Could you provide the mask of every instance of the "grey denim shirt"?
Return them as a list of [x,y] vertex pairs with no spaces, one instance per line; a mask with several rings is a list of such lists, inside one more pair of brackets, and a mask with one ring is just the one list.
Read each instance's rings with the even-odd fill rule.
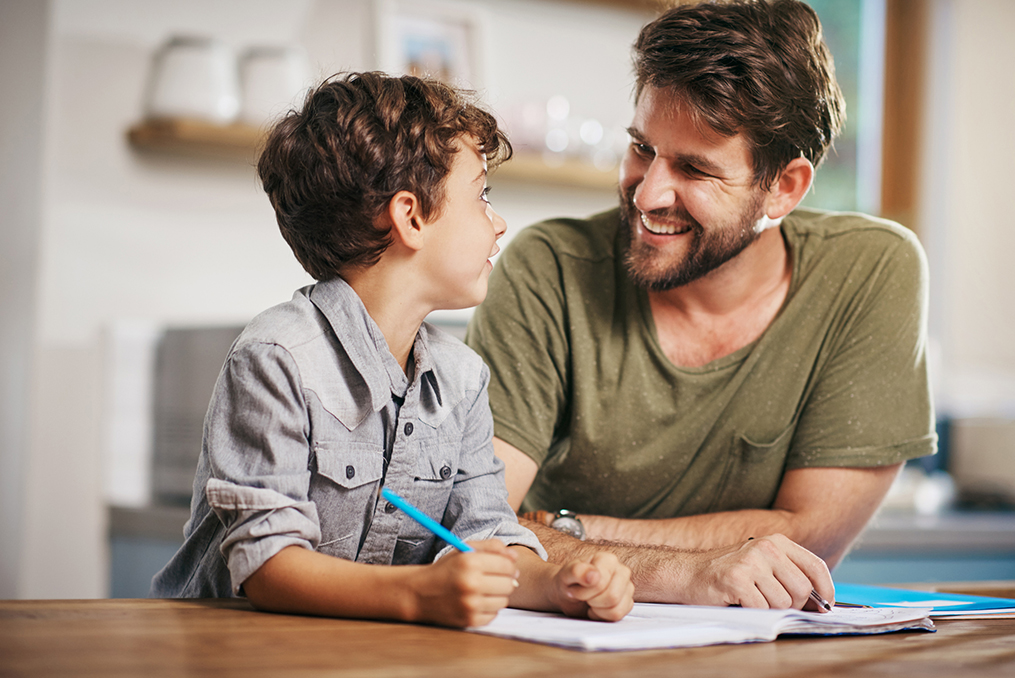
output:
[[534,535],[518,523],[508,503],[502,462],[492,453],[493,424],[487,398],[488,369],[479,357],[458,340],[424,323],[415,339],[411,382],[391,354],[381,332],[352,288],[340,278],[299,289],[290,301],[259,314],[237,338],[222,368],[208,409],[189,520],[184,529],[185,543],[170,562],[153,578],[151,597],[225,597],[241,594],[241,584],[265,562],[288,545],[296,545],[355,562],[392,565],[428,563],[452,548],[378,496],[382,486],[394,490],[464,540],[496,539],[533,548],[544,560],[547,555]]

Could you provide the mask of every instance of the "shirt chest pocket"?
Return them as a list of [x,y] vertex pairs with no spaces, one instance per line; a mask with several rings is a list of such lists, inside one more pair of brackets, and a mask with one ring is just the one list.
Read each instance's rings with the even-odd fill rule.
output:
[[[456,461],[452,456],[443,451],[441,445],[420,445],[412,465],[413,481],[410,499],[419,509],[439,522],[445,514],[458,472]],[[428,531],[412,521],[403,521],[399,537],[408,538],[431,536]]]
[[357,488],[365,484],[378,482],[383,476],[384,464],[383,448],[378,445],[354,442],[332,443],[319,443],[315,445],[318,473],[340,487],[349,490]]
[[319,551],[344,558],[355,559],[364,527],[369,524],[377,498],[377,488],[384,474],[384,461],[383,448],[379,445],[350,442],[320,442],[315,445],[316,459],[316,472],[312,474],[310,496],[317,506],[322,535]]
[[416,480],[441,483],[445,482],[452,483],[458,470],[456,460],[442,450],[446,449],[435,442],[421,445],[419,455],[417,459],[415,476]]

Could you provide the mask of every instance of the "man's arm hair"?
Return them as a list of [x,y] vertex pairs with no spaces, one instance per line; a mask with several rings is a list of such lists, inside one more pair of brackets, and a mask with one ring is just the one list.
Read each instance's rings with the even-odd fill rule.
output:
[[550,562],[564,563],[578,559],[587,561],[595,552],[604,550],[614,554],[631,569],[635,601],[703,605],[742,605],[746,607],[803,608],[812,589],[829,601],[834,601],[834,587],[827,567],[821,559],[782,535],[774,535],[710,550],[684,550],[666,546],[650,545],[646,546],[604,541],[580,541],[537,522],[521,518],[520,522],[534,532],[546,548]]

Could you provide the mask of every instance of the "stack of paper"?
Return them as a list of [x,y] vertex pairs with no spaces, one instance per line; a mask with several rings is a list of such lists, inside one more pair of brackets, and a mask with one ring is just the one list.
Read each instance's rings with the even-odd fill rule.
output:
[[1015,617],[1015,600],[1011,599],[946,593],[919,591],[886,587],[839,583],[835,585],[837,602],[880,607],[911,608],[929,608],[931,618],[952,618]]
[[828,613],[816,613],[793,610],[761,610],[731,607],[708,607],[638,603],[630,614],[619,622],[611,623],[569,618],[556,614],[503,609],[490,625],[467,629],[474,632],[583,650],[625,650],[691,647],[725,643],[768,642],[783,634],[826,635],[848,635],[882,633],[903,630],[935,630],[926,609],[913,608],[873,609],[860,608],[838,609]]

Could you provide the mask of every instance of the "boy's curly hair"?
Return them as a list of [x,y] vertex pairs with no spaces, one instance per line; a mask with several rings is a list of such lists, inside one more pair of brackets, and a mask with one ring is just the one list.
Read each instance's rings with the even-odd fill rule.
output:
[[257,171],[275,212],[280,231],[304,269],[319,282],[338,276],[340,270],[349,265],[373,265],[391,242],[389,230],[379,224],[391,197],[404,189],[417,196],[424,220],[439,216],[444,206],[444,182],[451,169],[459,137],[471,134],[486,154],[490,169],[511,157],[511,146],[492,115],[474,104],[470,94],[437,81],[410,76],[395,77],[376,72],[334,75],[308,94],[301,110],[290,112],[273,127],[258,161]]

